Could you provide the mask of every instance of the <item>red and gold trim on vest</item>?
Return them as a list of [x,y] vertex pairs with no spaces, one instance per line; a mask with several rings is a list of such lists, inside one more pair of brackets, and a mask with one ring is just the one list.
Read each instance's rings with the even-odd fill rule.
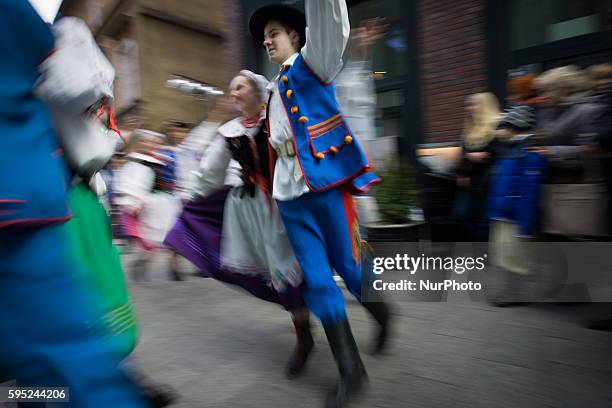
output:
[[348,232],[351,243],[353,258],[358,266],[361,262],[361,239],[359,229],[359,219],[354,199],[349,188],[342,188],[341,191],[345,215],[347,222]]
[[309,126],[307,129],[309,134],[311,138],[315,138],[324,134],[342,125],[343,124],[342,119],[342,114],[338,114],[326,120],[315,125]]

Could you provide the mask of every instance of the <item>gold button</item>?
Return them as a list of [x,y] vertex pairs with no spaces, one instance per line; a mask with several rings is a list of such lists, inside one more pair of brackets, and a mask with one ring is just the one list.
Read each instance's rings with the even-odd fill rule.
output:
[[322,153],[320,152],[316,154],[316,158],[319,159],[323,159],[325,155]]
[[288,81],[288,77],[285,75],[281,77],[281,79],[283,83],[287,83]]
[[287,98],[289,98],[290,99],[293,95],[293,90],[289,89],[290,90],[287,90],[286,94]]
[[348,135],[345,138],[345,143],[347,144],[351,144],[353,140],[352,136]]
[[294,114],[298,112],[299,108],[297,106],[293,106],[291,109],[291,113]]
[[339,150],[337,147],[333,146],[331,148],[330,146],[330,151],[335,154],[337,154]]
[[308,122],[308,118],[305,116],[301,116],[299,119],[300,122],[304,124],[307,122]]

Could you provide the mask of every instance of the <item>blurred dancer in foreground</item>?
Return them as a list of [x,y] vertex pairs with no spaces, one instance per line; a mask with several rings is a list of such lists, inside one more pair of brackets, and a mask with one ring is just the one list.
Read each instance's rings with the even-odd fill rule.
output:
[[147,403],[137,388],[118,368],[121,357],[108,342],[93,332],[90,323],[101,318],[97,291],[81,284],[82,267],[74,255],[67,223],[71,215],[67,207],[68,171],[58,145],[47,108],[34,96],[33,87],[39,76],[38,66],[54,49],[53,34],[26,0],[1,0],[0,28],[6,41],[0,41],[0,53],[3,57],[0,69],[5,86],[0,89],[0,125],[4,134],[0,146],[3,157],[0,161],[0,318],[6,334],[0,341],[0,375],[3,380],[14,378],[19,386],[70,387],[70,402],[65,406],[84,407],[146,407]]
[[232,120],[219,127],[211,144],[204,153],[200,169],[201,173],[196,193],[197,197],[186,204],[178,221],[164,242],[196,265],[203,273],[221,281],[239,286],[261,299],[279,304],[292,314],[296,332],[297,344],[295,350],[286,367],[286,376],[293,377],[302,371],[314,343],[311,335],[308,311],[305,307],[301,291],[302,274],[293,253],[275,203],[270,196],[270,182],[268,164],[268,138],[265,126],[265,105],[268,81],[262,76],[243,69],[230,83],[231,98],[241,113],[240,117]]

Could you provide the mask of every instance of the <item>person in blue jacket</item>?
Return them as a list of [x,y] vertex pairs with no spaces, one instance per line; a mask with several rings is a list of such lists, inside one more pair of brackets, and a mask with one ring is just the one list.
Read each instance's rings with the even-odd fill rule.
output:
[[[282,219],[295,254],[304,274],[304,299],[309,309],[321,320],[340,373],[340,381],[328,396],[326,407],[339,407],[364,388],[367,376],[347,318],[343,294],[334,280],[334,270],[341,276],[351,294],[361,302],[362,275],[361,244],[357,214],[352,194],[369,191],[380,179],[372,172],[368,158],[341,112],[335,97],[334,80],[343,66],[342,57],[349,38],[350,28],[346,0],[306,0],[305,14],[292,7],[278,4],[261,7],[250,17],[249,28],[254,38],[265,47],[270,60],[280,66],[280,72],[271,83],[267,117],[271,155],[272,197],[277,200]],[[380,325],[373,352],[382,352],[386,343],[390,313],[384,302],[363,302],[364,306]]]
[[148,407],[143,394],[118,367],[122,356],[113,351],[109,341],[97,335],[91,324],[101,318],[96,293],[80,283],[78,277],[83,271],[74,255],[66,222],[72,217],[66,201],[69,185],[69,172],[58,144],[49,113],[41,100],[35,96],[33,89],[39,76],[38,66],[54,50],[54,39],[50,29],[27,0],[0,0],[0,75],[2,82],[0,89],[0,202],[0,322],[3,334],[0,338],[0,381],[15,380],[20,387],[69,387],[67,407]]
[[506,110],[496,132],[496,139],[494,145],[494,161],[489,189],[487,216],[491,223],[489,241],[492,254],[491,262],[507,272],[522,275],[528,274],[530,258],[528,248],[524,243],[525,238],[534,238],[538,227],[541,187],[545,177],[546,159],[540,154],[530,150],[532,133],[535,123],[534,109],[527,105],[519,105]]

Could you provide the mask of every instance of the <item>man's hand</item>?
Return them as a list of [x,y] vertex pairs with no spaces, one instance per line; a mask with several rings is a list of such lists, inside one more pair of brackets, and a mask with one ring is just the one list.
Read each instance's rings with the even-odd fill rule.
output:
[[479,162],[477,163],[483,162],[489,159],[491,155],[487,152],[468,152],[470,153],[466,153],[466,155],[467,159],[473,162]]
[[386,19],[381,17],[377,17],[366,21],[360,26],[352,30],[351,31],[350,39],[351,43],[351,51],[353,54],[354,59],[360,59],[364,60],[368,58],[372,46],[379,40],[384,37],[389,26],[386,22]]
[[553,152],[548,148],[544,146],[533,146],[535,147],[530,147],[527,149],[531,152],[537,153],[545,157],[549,157],[553,155]]

